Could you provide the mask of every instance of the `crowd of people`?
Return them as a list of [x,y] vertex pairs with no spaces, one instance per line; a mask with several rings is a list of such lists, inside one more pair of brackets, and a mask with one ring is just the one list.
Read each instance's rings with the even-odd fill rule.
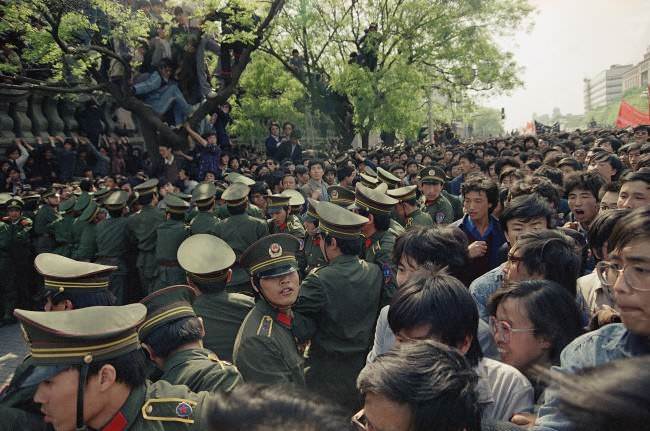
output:
[[[465,142],[429,142],[334,152],[303,151],[293,125],[273,123],[264,149],[221,148],[213,135],[202,136],[187,127],[188,136],[200,150],[197,158],[160,144],[160,158],[147,167],[127,140],[104,139],[112,151],[130,154],[123,164],[134,171],[112,176],[104,147],[97,148],[85,137],[57,138],[32,146],[21,141],[7,151],[10,176],[18,179],[0,197],[3,324],[21,323],[30,354],[0,395],[1,423],[21,429],[184,429],[288,429],[447,430],[511,429],[568,430],[648,429],[647,369],[650,350],[650,207],[650,145],[647,125],[625,130],[603,129]],[[30,159],[57,160],[59,169],[35,181],[28,168]],[[85,147],[98,158],[90,174],[75,178],[75,162]],[[32,190],[18,185],[31,177]]]

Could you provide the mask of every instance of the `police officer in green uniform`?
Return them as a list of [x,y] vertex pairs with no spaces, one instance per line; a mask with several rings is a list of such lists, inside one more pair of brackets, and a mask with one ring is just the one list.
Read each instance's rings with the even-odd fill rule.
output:
[[234,362],[247,382],[271,384],[281,383],[301,386],[305,385],[304,361],[292,334],[293,316],[291,309],[298,296],[300,288],[300,280],[297,269],[298,264],[295,256],[299,249],[300,242],[290,234],[281,233],[267,236],[254,243],[242,254],[240,261],[250,274],[254,288],[260,297],[240,328],[234,347]]
[[[238,183],[243,184],[249,187],[249,188],[256,184],[254,180],[246,176],[236,172],[232,172],[227,174],[225,178],[231,185]],[[249,201],[246,211],[250,216],[254,217],[259,219],[266,220],[265,215],[261,209]],[[227,205],[226,205],[219,208],[220,211],[217,214],[220,219],[224,219],[229,217],[230,213],[228,212]]]
[[420,182],[420,190],[425,200],[424,211],[429,214],[435,224],[440,224],[445,225],[455,221],[453,208],[450,202],[442,193],[444,188],[445,178],[444,170],[437,166],[433,166],[422,169],[419,174]]
[[79,246],[83,232],[88,222],[80,220],[80,216],[86,208],[92,199],[90,194],[84,190],[76,199],[73,209],[75,220],[72,227],[72,235],[73,241],[71,258],[78,259],[78,252]]
[[172,192],[168,195],[174,196],[181,199],[189,204],[189,208],[185,214],[185,222],[189,224],[193,219],[196,216],[197,212],[195,208],[193,208],[193,204],[192,195],[180,192]]
[[131,240],[136,246],[138,250],[138,254],[136,264],[140,278],[142,288],[146,294],[154,291],[158,270],[158,266],[156,260],[156,242],[157,238],[156,234],[158,226],[162,224],[164,220],[164,213],[155,206],[158,204],[158,195],[157,191],[158,179],[151,179],[140,184],[134,187],[134,191],[138,193],[138,202],[143,208],[128,218],[128,226]]
[[54,221],[52,223],[49,227],[53,237],[55,246],[54,247],[53,252],[60,255],[71,258],[73,253],[74,246],[73,229],[75,218],[73,211],[76,201],[76,197],[70,197],[60,203],[58,208],[60,213],[62,216]]
[[[36,256],[34,260],[34,266],[37,272],[43,277],[44,285],[45,311],[66,311],[93,306],[103,305],[108,306],[114,304],[114,297],[108,289],[110,273],[116,269],[115,267],[75,261],[66,257],[51,253],[44,253]],[[40,413],[40,406],[33,402],[36,386],[23,384],[29,373],[30,361],[26,360],[15,370],[14,375],[9,385],[0,393],[0,410],[4,407],[14,409],[14,417],[19,419],[20,429],[32,429],[27,424],[33,425],[33,429],[40,429],[39,426],[45,426]],[[8,426],[17,424],[3,420],[0,429],[4,429],[3,424],[9,429],[15,429]]]
[[377,178],[382,182],[387,185],[389,190],[399,188],[402,184],[401,179],[381,167],[377,167]]
[[206,348],[216,353],[218,357],[226,361],[232,361],[234,341],[240,326],[248,313],[254,307],[254,300],[249,296],[237,293],[230,293],[225,290],[227,283],[232,275],[231,268],[235,262],[235,253],[221,238],[208,234],[199,234],[191,236],[184,241],[178,249],[177,256],[179,263],[186,273],[188,284],[203,293],[194,300],[193,307],[196,315],[202,319],[205,329],[203,343]]
[[145,377],[146,359],[141,349],[136,329],[144,320],[147,310],[143,304],[132,304],[124,306],[92,307],[60,313],[56,313],[16,310],[16,317],[20,320],[31,355],[29,361],[30,369],[24,383],[37,386],[33,401],[41,404],[44,420],[58,430],[90,429],[115,431],[130,430],[203,430],[207,427],[206,403],[209,396],[207,392],[193,393],[185,386],[176,386],[163,381],[149,383]]
[[100,207],[104,207],[104,202],[105,200],[109,195],[112,191],[112,190],[106,187],[103,187],[93,193],[93,199]]
[[282,192],[281,195],[289,197],[289,204],[291,211],[289,218],[298,220],[300,223],[300,216],[303,212],[306,201],[302,193],[297,190],[291,189],[287,189]]
[[308,363],[307,387],[353,410],[359,405],[356,387],[356,377],[365,364],[365,358],[370,347],[376,319],[383,296],[389,297],[391,292],[384,292],[384,282],[382,273],[378,266],[359,259],[361,248],[361,227],[367,223],[368,219],[329,202],[310,201],[318,217],[321,240],[320,245],[328,264],[310,273],[301,284],[301,293],[293,309],[295,314],[293,332],[301,343],[311,340]]
[[6,283],[6,290],[4,306],[4,322],[9,323],[15,321],[12,314],[14,307],[30,307],[35,289],[33,266],[33,256],[30,237],[33,224],[32,220],[22,215],[23,201],[18,197],[12,197],[6,204],[7,215],[2,219],[8,226],[9,244],[9,253],[8,266],[3,274],[3,283]]
[[51,188],[41,195],[44,203],[38,210],[34,218],[33,230],[34,238],[34,247],[36,253],[51,252],[54,248],[55,244],[49,227],[51,223],[59,219],[58,207],[60,202],[60,198],[56,189]]
[[356,213],[368,218],[368,222],[362,226],[361,230],[363,237],[362,251],[361,255],[367,262],[376,264],[382,271],[385,288],[390,294],[390,298],[397,287],[395,278],[397,273],[392,257],[394,244],[398,234],[390,227],[391,213],[398,201],[376,189],[371,189],[361,184],[356,184],[355,201],[353,207]]
[[186,278],[184,270],[180,266],[177,260],[177,251],[180,245],[189,235],[189,230],[185,223],[185,216],[189,208],[189,203],[171,194],[166,196],[164,200],[165,206],[165,214],[166,220],[158,226],[156,236],[156,244],[155,251],[158,270],[156,289],[161,289],[165,287],[184,283]]
[[160,289],[146,297],[140,302],[147,307],[147,317],[138,330],[140,340],[151,361],[163,372],[159,379],[177,385],[185,385],[193,391],[229,392],[242,381],[241,376],[235,367],[228,363],[221,361],[215,353],[203,347],[202,340],[205,331],[202,321],[196,315],[192,307],[193,300],[201,293],[189,285],[177,285]]
[[192,200],[198,211],[190,223],[190,231],[191,235],[200,234],[209,234],[216,235],[216,227],[219,223],[219,219],[214,212],[217,188],[213,183],[204,182],[196,186],[192,192]]
[[406,229],[414,225],[419,225],[427,227],[433,227],[433,221],[428,213],[421,212],[417,196],[417,185],[411,185],[387,191],[386,193],[400,202],[395,206],[398,217],[405,222],[404,225]]
[[291,217],[290,204],[290,196],[279,194],[267,196],[267,213],[272,218],[268,220],[268,228],[270,233],[288,233],[294,236],[301,241],[305,239],[305,230],[301,223],[298,219]]
[[78,246],[76,256],[76,260],[91,262],[95,260],[97,256],[97,241],[96,237],[97,231],[97,224],[100,220],[101,207],[92,199],[81,214],[78,219],[85,224]]
[[111,274],[110,286],[119,306],[127,302],[128,278],[128,269],[125,257],[128,253],[129,245],[128,219],[126,215],[126,207],[129,196],[128,192],[121,190],[114,190],[103,199],[103,205],[110,217],[98,223],[96,229],[97,263],[114,266],[118,269]]
[[15,307],[16,297],[16,293],[13,289],[13,282],[11,268],[12,263],[11,252],[12,254],[11,241],[12,237],[10,225],[0,220],[0,270],[3,275],[0,279],[0,326],[13,322],[12,315],[12,308]]
[[[268,235],[268,227],[266,222],[257,218],[247,214],[249,187],[242,183],[237,182],[230,185],[222,194],[222,198],[226,203],[227,210],[230,216],[219,224],[216,230],[217,236],[225,241],[233,250],[238,257],[253,243],[264,236]],[[249,294],[253,294],[249,278],[245,271],[238,262],[232,267],[233,273],[232,278],[228,285],[229,291]]]
[[305,257],[305,261],[301,267],[301,272],[306,275],[313,269],[324,265],[326,262],[320,247],[320,237],[318,229],[318,217],[310,204],[304,216],[303,224],[306,231],[306,235],[303,247],[303,254]]
[[359,177],[361,181],[361,183],[367,187],[372,188],[376,188],[381,182],[379,179],[364,172],[363,172],[359,174]]

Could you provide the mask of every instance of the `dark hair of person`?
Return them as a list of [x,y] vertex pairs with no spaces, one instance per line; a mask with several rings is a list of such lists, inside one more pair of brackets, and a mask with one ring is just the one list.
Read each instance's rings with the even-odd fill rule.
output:
[[337,181],[340,181],[339,182],[348,177],[354,173],[354,168],[349,165],[344,165],[339,167],[336,171]]
[[297,165],[296,164],[295,170],[296,171],[294,171],[296,175],[301,175],[307,173],[308,173],[308,168],[301,164]]
[[576,242],[565,234],[558,231],[549,229],[540,231],[528,232],[521,235],[511,250],[518,251],[523,265],[528,273],[541,274],[544,279],[557,282],[561,286],[575,298],[576,290],[576,280],[580,274],[581,266],[581,258],[578,253]]
[[482,175],[472,175],[467,178],[461,187],[462,191],[462,195],[466,197],[468,193],[473,192],[481,193],[479,192],[484,192],[490,205],[488,211],[489,215],[498,206],[499,200],[499,190],[497,184],[492,180]]
[[118,209],[120,210],[107,210],[107,211],[111,218],[118,218],[122,217],[123,211],[123,209]]
[[467,248],[467,240],[460,229],[449,226],[437,226],[433,227],[413,226],[404,233],[397,237],[393,249],[393,261],[396,266],[400,263],[402,256],[406,256],[420,266],[430,263],[440,267],[446,267],[448,272],[455,277],[460,278],[469,259]]
[[179,221],[183,221],[185,220],[186,214],[184,213],[179,213],[168,211],[167,212],[171,220]]
[[560,168],[563,166],[568,166],[572,168],[576,171],[578,171],[582,170],[582,165],[575,159],[571,157],[565,157],[558,162],[557,167]]
[[397,291],[391,302],[388,312],[388,322],[393,333],[398,334],[401,330],[413,328],[422,325],[430,325],[430,335],[437,340],[449,346],[458,348],[464,343],[468,336],[472,337],[471,346],[466,356],[471,366],[477,366],[482,354],[477,338],[478,322],[478,311],[475,303],[470,293],[460,280],[443,272],[436,272],[433,265],[428,264]]
[[269,386],[247,384],[236,387],[231,393],[216,392],[207,405],[209,430],[218,431],[265,431],[273,429],[281,429],[285,431],[353,431],[349,417],[336,406],[310,393],[292,387],[280,389],[276,386]]
[[229,214],[232,215],[240,215],[245,213],[248,207],[248,203],[247,201],[242,204],[236,206],[226,205],[226,209]]
[[533,324],[535,336],[545,338],[551,342],[549,356],[553,365],[560,365],[560,355],[565,346],[583,333],[581,313],[576,303],[575,296],[570,294],[567,290],[554,281],[548,280],[526,280],[499,288],[489,299],[487,309],[489,315],[496,316],[498,305],[509,299],[518,299],[523,306],[522,310]]
[[628,209],[609,209],[611,210],[600,211],[594,219],[589,227],[587,236],[589,246],[594,256],[597,261],[602,260],[601,252],[602,248],[609,240],[615,226],[620,219],[631,211]]
[[513,157],[501,157],[496,160],[494,169],[496,174],[500,175],[502,171],[505,167],[511,167],[517,169],[521,167],[521,165],[519,161]]
[[140,195],[139,195],[137,200],[139,204],[144,205],[150,205],[153,200],[155,193],[148,193],[150,194]]
[[93,184],[91,180],[85,179],[81,181],[79,186],[82,191],[89,192],[92,190],[93,186]]
[[536,160],[532,160],[525,163],[526,167],[531,171],[533,171],[533,172],[537,170],[541,167],[544,166],[540,161]]
[[465,159],[469,161],[471,163],[476,163],[477,158],[476,154],[470,151],[467,151],[460,154],[459,159]]
[[331,236],[323,233],[324,240],[327,245],[331,245],[332,239],[336,239],[337,246],[344,255],[359,255],[361,248],[361,239],[344,239],[336,237]]
[[516,168],[509,167],[505,167],[501,172],[498,177],[499,183],[502,183],[506,178],[511,177],[515,180],[521,180],[525,178],[525,177],[524,173],[520,170]]
[[510,186],[509,193],[509,199],[511,200],[519,196],[526,195],[535,194],[543,198],[555,209],[559,208],[560,202],[560,193],[557,187],[552,184],[550,180],[544,177],[532,176],[516,182]]
[[606,162],[617,172],[611,177],[611,181],[617,181],[623,173],[624,167],[622,163],[619,158],[615,155],[603,150],[595,154],[591,162]]
[[309,171],[310,171],[313,166],[320,165],[321,169],[325,169],[324,163],[322,160],[318,159],[313,159],[308,162],[308,166],[307,167]]
[[105,291],[86,293],[75,293],[67,291],[54,293],[50,297],[53,304],[59,304],[68,299],[73,305],[75,309],[85,308],[95,306],[110,306],[115,305],[116,299],[112,292],[105,290]]
[[542,165],[534,170],[533,175],[543,177],[548,179],[557,186],[562,187],[563,185],[563,175],[562,171],[558,168],[546,165]]
[[642,240],[647,241],[650,237],[650,206],[645,206],[633,210],[627,214],[616,223],[611,236],[608,242],[608,252],[615,250],[619,250],[623,248],[633,241]]
[[202,339],[202,325],[199,317],[185,317],[167,323],[156,328],[145,337],[141,341],[149,346],[156,355],[162,358],[166,358],[176,349],[185,344],[198,341]]
[[499,219],[499,221],[504,232],[507,230],[507,223],[512,220],[519,219],[527,223],[533,219],[542,217],[546,219],[548,227],[552,229],[553,211],[548,203],[540,197],[534,194],[518,196],[505,204],[504,209]]
[[622,185],[628,182],[636,181],[640,181],[644,182],[648,185],[650,185],[650,169],[641,169],[634,172],[628,172],[623,175],[620,179],[620,184]]
[[647,388],[650,384],[650,356],[642,356],[615,360],[591,369],[584,370],[576,375],[562,373],[555,371],[540,371],[552,385],[558,388],[559,410],[574,424],[585,430],[602,431],[647,431],[650,423],[650,392]]
[[102,366],[110,364],[116,369],[116,382],[122,383],[131,388],[135,388],[144,385],[147,378],[147,371],[148,369],[146,356],[141,348],[124,354],[116,358],[109,359],[104,361],[91,362],[88,369],[88,377],[98,374]]
[[646,153],[647,154],[642,154],[639,158],[636,166],[638,170],[637,172],[643,170],[641,169],[646,169],[650,168],[650,154]]
[[570,175],[565,181],[565,185],[564,189],[567,196],[576,189],[583,190],[590,192],[598,200],[598,193],[605,181],[599,173],[595,171],[589,171],[587,172],[580,172]]
[[411,425],[408,431],[461,431],[478,431],[482,428],[476,386],[479,379],[465,359],[457,350],[432,341],[427,340],[403,343],[382,355],[363,369],[357,380],[357,386],[362,395],[377,394],[397,403],[408,405],[411,411]]
[[598,198],[599,202],[604,197],[605,193],[609,192],[613,192],[618,194],[620,192],[621,184],[622,183],[618,182],[612,181],[614,182],[606,183],[604,184],[599,191]]

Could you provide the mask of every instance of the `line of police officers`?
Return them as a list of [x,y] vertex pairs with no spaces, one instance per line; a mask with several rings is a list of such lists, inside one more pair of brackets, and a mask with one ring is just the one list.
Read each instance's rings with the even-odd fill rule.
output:
[[[229,391],[242,382],[302,385],[354,411],[359,402],[355,382],[371,344],[377,314],[395,291],[395,269],[390,257],[396,236],[412,225],[448,221],[446,212],[451,206],[441,193],[436,200],[423,202],[417,185],[400,187],[399,179],[379,167],[376,172],[366,168],[354,190],[332,185],[328,191],[332,202],[309,201],[304,215],[305,198],[293,189],[268,197],[268,221],[248,201],[251,179],[240,175],[230,175],[231,184],[222,192],[212,183],[201,183],[191,195],[168,194],[159,208],[156,179],[135,186],[135,197],[121,190],[101,190],[59,202],[55,190],[48,192],[34,219],[35,270],[42,279],[46,311],[14,310],[14,315],[20,321],[30,353],[0,397],[0,413],[5,419],[0,429],[10,429],[14,423],[43,430],[43,417],[58,430],[88,427],[95,429],[201,429],[208,392]],[[128,397],[118,409],[105,398],[84,391],[95,364],[104,365],[141,351],[156,368],[148,371],[149,380],[126,387]],[[28,239],[32,222],[20,214],[22,203],[17,197],[6,201],[7,219],[0,226],[0,247],[6,230],[9,244],[2,263],[9,267],[17,229]],[[78,372],[75,409],[61,407],[47,389],[65,370]],[[420,172],[421,187],[431,184],[441,188],[445,178],[435,167]],[[119,306],[136,298],[129,260],[134,258],[144,298],[137,304]],[[104,424],[95,422],[97,415],[84,414],[84,395],[106,411]],[[126,383],[115,380],[116,392]],[[128,205],[140,207],[129,215]],[[11,280],[15,293],[20,285]]]

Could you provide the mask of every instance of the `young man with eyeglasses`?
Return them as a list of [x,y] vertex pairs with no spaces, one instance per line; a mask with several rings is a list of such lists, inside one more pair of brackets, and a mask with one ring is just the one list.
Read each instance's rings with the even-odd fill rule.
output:
[[[597,264],[597,272],[602,283],[613,288],[615,302],[619,308],[622,322],[608,325],[579,337],[566,347],[562,353],[560,370],[574,374],[621,358],[641,356],[650,354],[650,208],[644,207],[635,210],[621,219],[616,225],[608,242],[609,259]],[[558,406],[560,402],[554,390],[548,389],[546,397],[546,401],[540,410],[535,429],[563,431],[575,429],[567,417],[560,413]]]

